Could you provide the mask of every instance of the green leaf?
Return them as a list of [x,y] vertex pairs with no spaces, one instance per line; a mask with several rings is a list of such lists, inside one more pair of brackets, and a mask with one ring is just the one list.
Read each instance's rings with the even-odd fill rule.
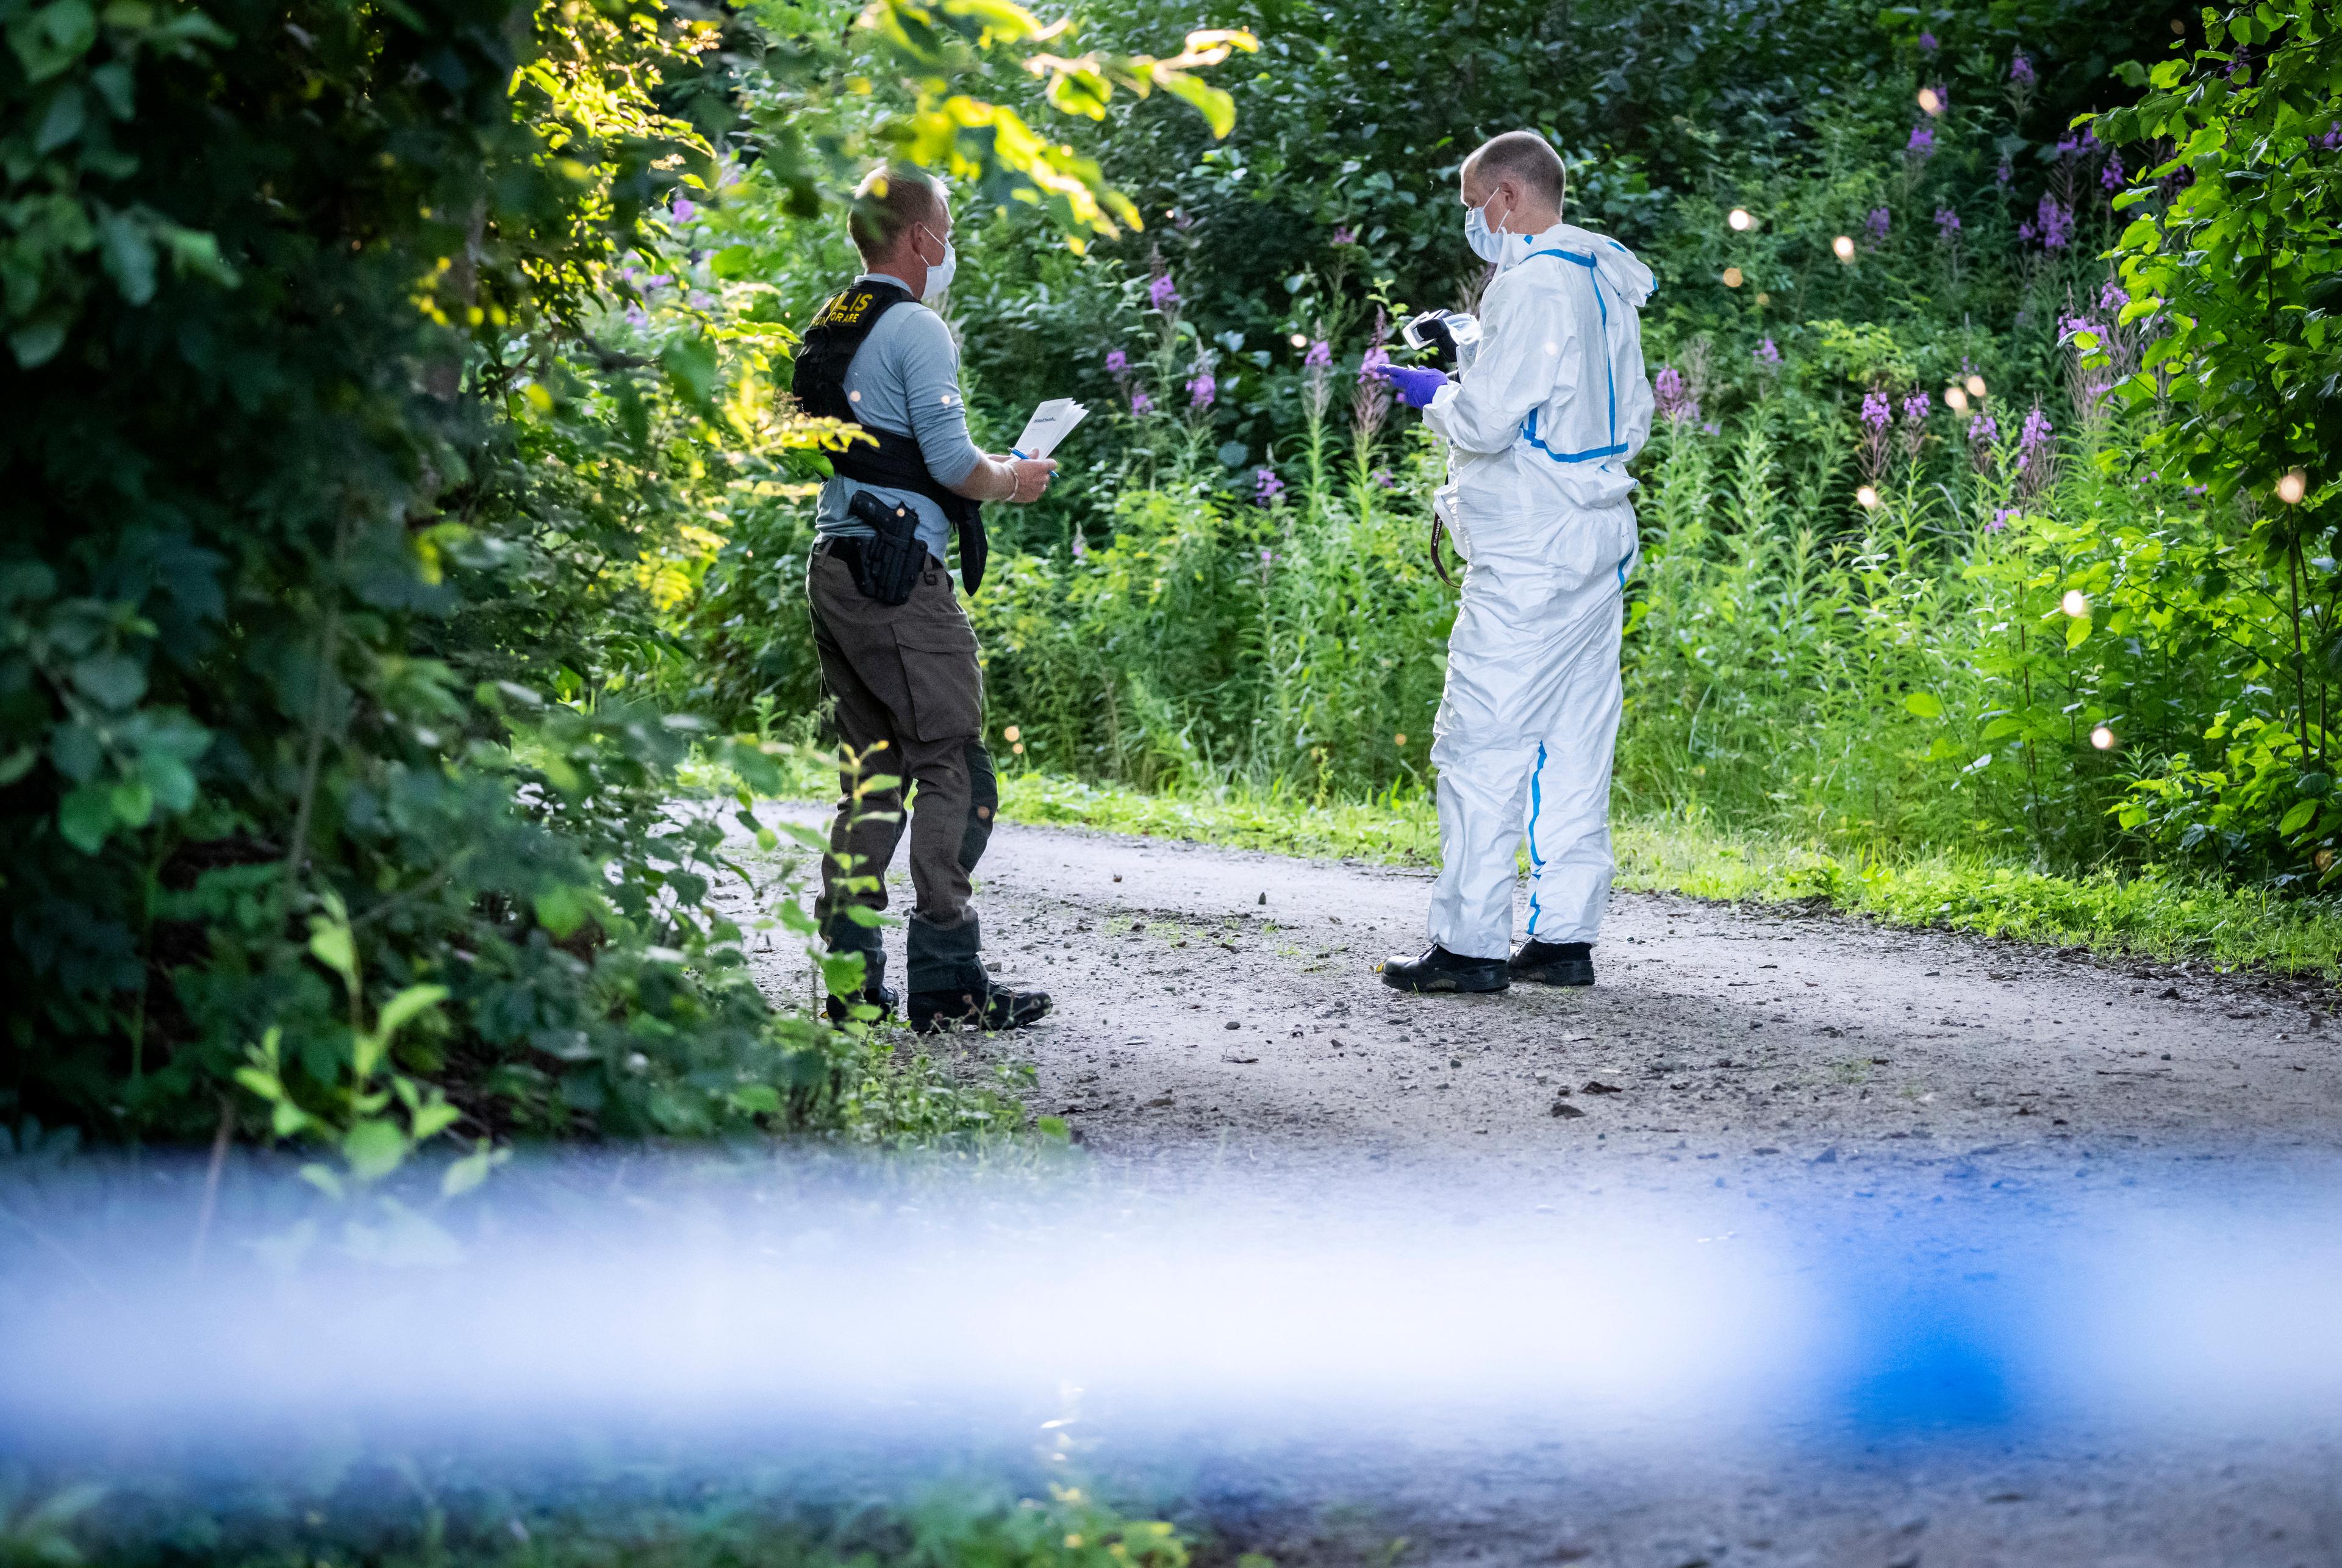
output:
[[97,226],[105,269],[125,299],[132,305],[143,305],[152,299],[155,286],[156,253],[147,225],[133,214],[116,213],[102,217]]
[[666,345],[658,357],[672,382],[689,402],[704,406],[711,404],[717,386],[717,363],[715,345],[705,337],[679,338]]
[[320,917],[312,917],[308,950],[320,962],[338,974],[353,988],[358,984],[356,955],[352,934],[347,924]]
[[460,1119],[461,1112],[457,1107],[442,1099],[435,1099],[415,1109],[411,1114],[411,1138],[418,1144],[437,1134]]
[[22,370],[36,368],[55,356],[66,340],[67,324],[65,320],[53,316],[47,319],[35,321],[13,330],[9,338],[12,352]]
[[376,1033],[385,1039],[394,1035],[414,1018],[443,1003],[451,994],[446,986],[436,984],[421,984],[404,988],[384,1004],[375,1025]]
[[35,135],[35,151],[45,155],[70,144],[80,135],[86,120],[86,104],[84,95],[77,86],[67,85],[59,87],[51,96]]
[[112,809],[124,826],[134,829],[144,827],[151,820],[155,802],[153,793],[143,782],[130,781],[113,785],[108,793]]
[[86,854],[96,854],[117,823],[110,788],[97,784],[85,784],[68,794],[58,807],[58,828],[66,841]]
[[2297,802],[2281,818],[2277,830],[2280,837],[2289,837],[2307,824],[2317,814],[2320,803],[2315,799],[2305,799]]
[[125,709],[135,705],[146,690],[146,675],[136,660],[115,652],[92,655],[76,661],[70,671],[75,687],[94,701],[110,708]]
[[450,1198],[458,1196],[479,1186],[496,1162],[495,1153],[484,1144],[473,1154],[455,1161],[447,1167],[441,1183],[441,1195]]
[[1216,139],[1226,137],[1235,125],[1236,112],[1233,99],[1228,93],[1183,73],[1163,72],[1156,79],[1163,89],[1194,107],[1202,115]]
[[361,1182],[373,1181],[394,1171],[406,1157],[409,1148],[406,1135],[390,1120],[369,1118],[355,1124],[343,1139],[342,1153],[354,1175]]
[[96,17],[85,0],[53,0],[50,4],[17,13],[7,25],[8,44],[16,55],[29,82],[37,83],[60,74],[79,60],[95,44],[97,34]]
[[2086,615],[2074,618],[2069,622],[2065,634],[2065,645],[2069,651],[2077,647],[2090,636],[2093,627],[2091,619]]
[[782,1110],[782,1102],[777,1090],[767,1084],[749,1084],[733,1091],[730,1096],[731,1103],[746,1114],[777,1115]]
[[586,923],[589,911],[587,900],[580,890],[565,885],[557,885],[536,894],[532,902],[538,922],[557,939],[569,937]]
[[15,784],[27,774],[38,759],[38,748],[27,742],[0,759],[0,788]]
[[1913,691],[1905,698],[1904,706],[1912,715],[1924,719],[1940,719],[1946,711],[1941,701],[1929,692]]

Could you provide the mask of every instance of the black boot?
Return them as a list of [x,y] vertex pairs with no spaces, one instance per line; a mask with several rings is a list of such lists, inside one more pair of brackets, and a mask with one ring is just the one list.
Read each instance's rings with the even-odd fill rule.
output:
[[980,924],[976,914],[970,909],[957,924],[945,928],[916,914],[910,917],[908,934],[908,1022],[915,1032],[925,1034],[966,1025],[989,1030],[1016,1029],[1038,1021],[1049,1012],[1052,1000],[1045,994],[996,985],[982,962]]
[[1436,944],[1416,959],[1395,955],[1386,960],[1381,971],[1384,984],[1401,991],[1482,993],[1506,991],[1509,983],[1505,960],[1466,957],[1454,954]]
[[[827,1015],[832,1022],[841,1024],[848,1021],[850,1008],[858,1001],[878,1008],[878,1018],[873,1022],[882,1022],[893,1015],[900,1001],[898,994],[883,984],[886,960],[882,948],[861,948],[865,961],[864,985],[857,996],[826,996],[825,1004]],[[833,948],[833,952],[847,950]]]
[[1584,987],[1595,984],[1590,943],[1547,943],[1531,937],[1513,954],[1508,966],[1512,980],[1559,986]]
[[1049,1014],[1053,1004],[1048,994],[992,985],[980,994],[973,991],[912,993],[907,1018],[913,1032],[925,1034],[967,1026],[991,1032],[1026,1027]]

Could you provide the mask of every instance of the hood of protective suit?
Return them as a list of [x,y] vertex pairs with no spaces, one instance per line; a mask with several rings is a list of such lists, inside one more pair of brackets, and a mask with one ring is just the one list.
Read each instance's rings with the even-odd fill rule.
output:
[[1504,235],[1504,248],[1497,263],[1500,271],[1508,270],[1537,251],[1556,248],[1594,256],[1599,280],[1631,308],[1640,310],[1655,287],[1655,275],[1617,240],[1565,223],[1557,223],[1536,235]]

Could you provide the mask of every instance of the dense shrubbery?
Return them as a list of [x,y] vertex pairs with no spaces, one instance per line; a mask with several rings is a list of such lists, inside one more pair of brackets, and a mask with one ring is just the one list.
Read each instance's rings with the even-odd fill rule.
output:
[[[712,898],[732,865],[715,812],[676,808],[677,767],[696,742],[750,784],[778,783],[768,748],[651,703],[648,680],[682,662],[671,624],[716,524],[785,503],[826,437],[772,394],[790,336],[753,285],[690,248],[693,212],[749,154],[790,222],[883,149],[907,145],[1076,229],[1111,233],[1118,202],[1090,165],[952,85],[1036,52],[1042,28],[1010,7],[946,18],[876,7],[855,28],[817,37],[646,0],[377,8],[329,0],[169,5],[0,2],[0,139],[11,184],[0,229],[13,416],[0,426],[10,523],[0,539],[0,804],[13,845],[0,886],[8,1032],[0,1109],[117,1136],[193,1137],[265,1126],[338,1139],[360,1166],[438,1130],[650,1133],[849,1120],[874,1057],[798,1014],[776,1014],[746,978],[739,927]],[[1225,117],[1225,101],[1188,73],[1226,45],[1169,60],[1098,58],[1085,93],[1145,82]],[[786,885],[743,888],[746,904],[806,924]]]

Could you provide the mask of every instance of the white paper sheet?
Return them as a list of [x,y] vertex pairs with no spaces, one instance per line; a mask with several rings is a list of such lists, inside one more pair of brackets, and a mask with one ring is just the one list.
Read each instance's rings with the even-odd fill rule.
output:
[[1028,458],[1048,457],[1062,441],[1086,415],[1086,407],[1069,398],[1047,400],[1037,406],[1015,447],[1016,452]]

